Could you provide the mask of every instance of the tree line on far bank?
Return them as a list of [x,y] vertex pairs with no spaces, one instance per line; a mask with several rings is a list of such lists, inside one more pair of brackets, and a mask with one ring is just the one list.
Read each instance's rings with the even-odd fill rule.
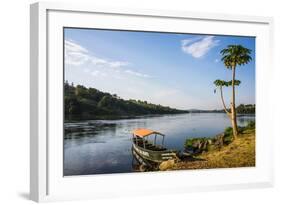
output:
[[[236,107],[236,112],[239,114],[255,114],[255,104],[240,104],[240,105]],[[219,110],[210,110],[205,112],[214,112],[225,113],[225,110],[223,109]],[[229,111],[232,109],[228,108],[226,109]]]
[[[94,88],[87,88],[81,85],[74,86],[73,84],[69,84],[67,80],[64,84],[64,112],[65,120],[70,121],[68,120],[110,119],[127,118],[139,116],[144,115],[167,114],[194,113],[220,112],[224,112],[224,110],[182,110],[171,108],[167,106],[158,105],[150,103],[146,101],[136,100],[132,99],[128,100],[124,100],[115,94],[106,93]],[[251,104],[247,105],[242,104],[237,107],[237,113],[246,114],[251,114],[255,113],[255,105]]]
[[64,110],[65,120],[75,120],[98,119],[110,119],[126,117],[131,117],[143,115],[164,114],[172,114],[189,113],[185,110],[180,110],[172,108],[165,106],[153,104],[146,101],[136,100],[131,99],[126,101],[115,94],[106,93],[94,88],[87,88],[81,85],[74,86],[73,84],[70,84],[66,81],[64,84]]

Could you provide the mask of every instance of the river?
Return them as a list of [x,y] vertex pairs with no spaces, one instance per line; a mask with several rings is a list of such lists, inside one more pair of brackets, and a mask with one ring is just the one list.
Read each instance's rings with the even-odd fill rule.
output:
[[[131,131],[137,128],[147,128],[158,131],[165,134],[165,145],[167,148],[183,150],[186,138],[199,137],[208,137],[216,135],[222,132],[226,127],[230,126],[230,122],[227,116],[223,113],[190,113],[186,114],[166,115],[157,116],[143,117],[132,119],[110,120],[93,120],[71,123],[65,123],[64,150],[64,176],[79,175],[104,174],[111,173],[123,173],[134,172],[133,158],[131,150],[132,143],[131,140]],[[255,115],[242,115],[238,117],[238,126],[244,126],[250,121],[255,121]]]

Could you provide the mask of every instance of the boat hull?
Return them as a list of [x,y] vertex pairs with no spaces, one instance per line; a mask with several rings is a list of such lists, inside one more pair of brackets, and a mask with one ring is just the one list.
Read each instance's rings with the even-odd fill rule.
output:
[[173,159],[177,159],[177,156],[178,152],[173,150],[157,151],[147,149],[143,149],[145,148],[139,146],[134,143],[133,144],[133,148],[135,152],[143,158],[149,161],[155,162],[156,163],[160,163],[164,161]]

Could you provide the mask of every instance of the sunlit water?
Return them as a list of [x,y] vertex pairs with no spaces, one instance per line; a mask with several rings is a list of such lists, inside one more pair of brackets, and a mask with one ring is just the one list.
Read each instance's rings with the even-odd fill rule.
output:
[[[154,117],[146,117],[134,119],[110,120],[105,120],[85,121],[77,123],[65,123],[66,130],[73,130],[65,132],[64,145],[64,175],[82,175],[97,174],[133,172],[132,163],[133,158],[131,150],[132,143],[131,140],[131,131],[137,128],[147,128],[158,131],[165,134],[165,147],[183,151],[186,138],[199,137],[207,137],[214,136],[222,132],[226,127],[230,126],[230,122],[226,115],[222,113],[196,113],[192,114],[165,115]],[[255,121],[255,115],[244,115],[238,117],[238,126],[244,126],[250,121]]]

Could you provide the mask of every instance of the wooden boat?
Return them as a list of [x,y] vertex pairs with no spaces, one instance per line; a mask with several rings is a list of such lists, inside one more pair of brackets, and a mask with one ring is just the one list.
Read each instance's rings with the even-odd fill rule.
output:
[[[133,131],[133,151],[134,151],[140,156],[146,160],[157,163],[160,163],[167,160],[174,159],[178,159],[178,151],[174,150],[170,150],[164,147],[164,141],[165,135],[159,132],[148,129],[146,129],[140,128]],[[163,143],[157,145],[157,137],[160,137],[158,136],[162,137],[162,138],[161,142]]]

